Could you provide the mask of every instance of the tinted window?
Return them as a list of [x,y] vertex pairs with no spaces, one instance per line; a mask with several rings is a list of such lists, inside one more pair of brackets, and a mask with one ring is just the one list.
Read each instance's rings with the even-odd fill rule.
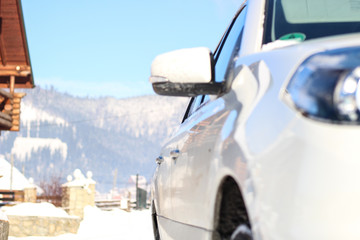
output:
[[246,5],[237,17],[235,21],[230,27],[229,31],[225,37],[224,41],[218,50],[219,52],[216,54],[215,59],[216,63],[215,68],[215,81],[220,82],[224,81],[225,77],[227,71],[229,66],[229,62],[233,60],[235,56],[240,48],[241,37],[245,22],[246,12]]
[[[227,73],[232,64],[229,64],[235,59],[240,48],[242,33],[244,27],[246,14],[246,6],[243,6],[237,14],[234,19],[232,23],[225,34],[218,47],[215,54],[215,81],[220,82],[224,81]],[[185,115],[184,120],[190,116],[194,112],[199,108],[202,103],[209,100],[209,96],[205,96],[201,95],[203,96],[198,96],[192,99],[188,107],[188,109]]]
[[189,110],[188,115],[189,116],[198,109],[198,108],[201,104],[203,96],[197,96],[197,98],[196,96],[192,102],[191,106]]
[[191,98],[191,99],[186,112],[185,114],[182,122],[184,122],[188,117],[192,115],[192,113],[198,109],[201,104],[203,97],[203,95],[202,95],[195,97]]
[[265,28],[265,37],[264,42],[266,43],[278,40],[287,40],[296,39],[301,41],[323,37],[343,34],[356,32],[360,32],[360,5],[358,0],[316,0],[306,1],[284,0],[268,0],[267,17]]

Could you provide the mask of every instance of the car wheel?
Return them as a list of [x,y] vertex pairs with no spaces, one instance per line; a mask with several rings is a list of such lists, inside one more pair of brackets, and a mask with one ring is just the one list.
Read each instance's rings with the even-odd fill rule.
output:
[[220,186],[216,202],[217,202],[215,209],[215,225],[216,233],[213,237],[214,240],[218,240],[243,239],[245,240],[252,239],[251,234],[249,218],[247,212],[244,201],[242,195],[238,186],[233,178],[228,177],[223,180],[221,187]]
[[230,240],[252,240],[252,234],[250,229],[246,224],[242,224],[238,226],[232,234],[230,238]]

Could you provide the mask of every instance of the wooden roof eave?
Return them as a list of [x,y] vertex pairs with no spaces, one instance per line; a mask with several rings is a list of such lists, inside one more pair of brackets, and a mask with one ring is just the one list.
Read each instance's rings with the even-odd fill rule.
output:
[[[1,8],[5,6],[0,6],[1,11],[1,21],[2,19],[1,29],[7,29],[6,33],[1,30],[0,39],[0,88],[10,88],[11,77],[15,77],[15,83],[13,86],[16,88],[33,88],[35,87],[33,75],[31,67],[31,63],[25,27],[23,14],[22,10],[21,1],[19,0],[0,0],[0,3],[7,1],[7,3],[12,2],[14,11],[14,15],[9,15],[9,11],[12,11],[8,8],[3,9]],[[19,61],[13,59],[17,55],[14,55],[14,44],[11,50],[9,48],[8,50],[10,37],[16,37],[19,44],[17,47],[18,51],[22,54],[23,58]],[[9,24],[15,24],[14,27],[15,27],[13,32],[9,32]],[[10,23],[14,20],[10,20],[12,16],[15,18],[17,23]],[[2,13],[5,9],[6,15]],[[9,50],[12,52],[9,56]],[[18,33],[16,34],[16,30]]]
[[[19,88],[34,88],[35,86],[32,69],[31,66],[31,60],[29,52],[28,44],[25,26],[24,21],[23,13],[22,9],[21,0],[17,0],[17,4],[20,22],[22,34],[22,38],[26,54],[26,61],[29,67],[28,71],[30,71],[29,78],[31,86],[29,86],[25,84],[24,87],[20,87],[21,84],[18,84]],[[15,88],[17,88],[17,85],[15,81]]]

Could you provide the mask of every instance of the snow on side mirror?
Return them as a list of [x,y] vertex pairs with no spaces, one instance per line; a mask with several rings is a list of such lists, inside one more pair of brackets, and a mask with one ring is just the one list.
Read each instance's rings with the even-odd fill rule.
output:
[[162,54],[156,57],[152,63],[150,81],[155,92],[160,95],[177,96],[189,96],[191,97],[199,95],[212,95],[221,93],[223,86],[221,83],[216,83],[213,81],[214,63],[212,53],[208,48],[201,47],[199,48],[182,49]]

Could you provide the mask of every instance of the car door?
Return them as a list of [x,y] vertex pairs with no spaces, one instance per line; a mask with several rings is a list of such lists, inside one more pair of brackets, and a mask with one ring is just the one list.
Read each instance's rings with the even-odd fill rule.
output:
[[[209,221],[209,217],[212,210],[208,208],[209,199],[207,194],[209,186],[210,170],[211,161],[214,161],[213,155],[217,139],[221,133],[222,127],[231,113],[231,108],[227,106],[223,98],[214,96],[210,98],[203,96],[197,96],[191,103],[188,108],[187,114],[177,133],[165,148],[171,163],[171,205],[173,219],[178,222],[199,227],[206,228],[204,223]],[[215,81],[220,82],[226,81],[227,78],[231,78],[230,74],[239,50],[246,14],[246,5],[243,5],[233,21],[217,49],[215,53]],[[212,98],[212,100],[204,101]]]

